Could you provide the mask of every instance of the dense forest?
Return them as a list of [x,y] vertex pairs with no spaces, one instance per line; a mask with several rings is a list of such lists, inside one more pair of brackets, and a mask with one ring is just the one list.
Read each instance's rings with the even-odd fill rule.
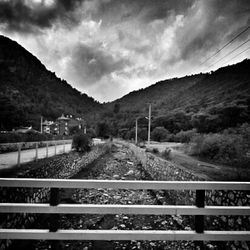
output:
[[103,117],[109,125],[114,134],[120,132],[120,135],[130,138],[130,133],[133,133],[133,129],[135,125],[135,119],[139,117],[139,123],[141,128],[146,128],[148,122],[144,117],[148,115],[148,107],[150,102],[152,106],[152,128],[163,127],[171,133],[175,134],[179,132],[194,129],[201,133],[218,132],[228,128],[237,126],[250,121],[250,60],[245,60],[240,63],[222,68],[214,72],[172,79],[159,82],[147,88],[132,92],[122,98],[110,103],[105,104],[106,110],[102,112]]
[[48,119],[54,120],[62,114],[70,114],[87,119],[93,110],[99,110],[102,106],[93,99],[73,88],[64,80],[57,77],[54,72],[48,71],[42,63],[34,56],[17,43],[4,36],[0,36],[0,130],[8,130],[20,126],[32,126],[38,130],[41,115]]

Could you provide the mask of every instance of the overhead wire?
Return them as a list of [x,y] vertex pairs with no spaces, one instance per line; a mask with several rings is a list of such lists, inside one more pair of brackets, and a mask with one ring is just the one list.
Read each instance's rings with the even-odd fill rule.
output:
[[208,69],[212,67],[216,64],[221,61],[225,58],[230,55],[237,50],[250,41],[250,37],[249,39],[242,43],[234,49],[218,60],[208,67]]
[[239,53],[233,57],[229,60],[225,62],[225,64],[228,63],[237,57],[245,52],[250,49],[250,45],[249,47]]
[[240,36],[246,32],[250,27],[250,26],[247,26],[247,27],[233,38],[223,46],[216,52],[213,54],[199,65],[201,66],[209,60],[215,56],[226,47],[234,41]]

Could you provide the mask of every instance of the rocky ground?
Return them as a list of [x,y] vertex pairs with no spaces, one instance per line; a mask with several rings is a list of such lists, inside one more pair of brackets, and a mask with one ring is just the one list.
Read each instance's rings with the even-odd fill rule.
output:
[[[193,219],[187,216],[173,216],[133,215],[118,214],[114,215],[61,215],[61,228],[66,229],[98,229],[141,230],[187,230],[193,228]],[[127,148],[123,146],[116,145],[112,147],[111,152],[100,159],[96,162],[85,171],[79,173],[73,178],[82,179],[106,179],[131,180],[152,179],[141,167],[135,158]],[[66,203],[107,204],[146,204],[150,205],[157,204],[169,204],[162,190],[157,192],[142,190],[125,190],[103,189],[78,189],[76,190],[64,190],[62,193],[62,203]],[[193,242],[171,242],[163,241],[159,242],[139,241],[70,241],[68,242],[61,242],[61,248],[66,249],[82,249],[86,250],[97,249],[195,249]],[[49,245],[45,242],[39,242],[34,249],[49,249]]]

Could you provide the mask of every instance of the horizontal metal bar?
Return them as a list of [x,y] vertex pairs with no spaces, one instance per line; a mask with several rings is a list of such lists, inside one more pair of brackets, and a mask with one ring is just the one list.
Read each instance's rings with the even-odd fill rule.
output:
[[147,181],[106,180],[93,180],[89,179],[85,180],[79,180],[57,179],[42,179],[20,178],[0,178],[0,186],[5,187],[31,187],[38,188],[42,187],[57,188],[100,188],[123,189],[136,189],[167,190],[231,190],[250,190],[250,182],[228,182],[206,181]]
[[72,139],[69,139],[65,140],[54,140],[50,141],[52,140],[46,141],[35,141],[23,142],[7,143],[0,143],[0,146],[9,146],[14,145],[12,146],[17,145],[29,144],[33,144],[40,143],[38,144],[44,143],[44,144],[48,143],[52,143],[54,144],[55,142],[60,143],[64,143],[64,142],[68,144],[72,143]]
[[27,229],[0,229],[0,239],[19,239],[42,240],[117,240],[145,240],[149,241],[153,240],[158,241],[177,241],[182,240],[195,241],[199,241],[203,240],[208,241],[212,240],[213,241],[249,241],[250,237],[250,231],[205,231],[199,234],[194,231],[159,231],[143,230],[145,231],[137,230],[59,230],[56,232],[49,232],[49,230]]
[[136,214],[173,215],[246,215],[250,215],[250,206],[206,206],[203,208],[198,208],[195,206],[187,206],[165,205],[112,205],[90,204],[60,204],[56,206],[50,206],[49,204],[25,203],[0,203],[0,213],[37,213],[42,214],[46,213],[53,214]]

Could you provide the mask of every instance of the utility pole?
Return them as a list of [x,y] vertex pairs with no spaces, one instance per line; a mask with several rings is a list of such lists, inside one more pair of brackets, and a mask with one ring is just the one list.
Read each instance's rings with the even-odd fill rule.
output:
[[41,116],[40,127],[40,132],[43,133],[43,129],[42,125],[43,121],[43,116]]
[[149,109],[148,124],[148,147],[150,144],[150,135],[151,121],[151,104],[149,104]]
[[136,123],[135,136],[135,142],[136,146],[138,142],[138,133],[137,135],[138,131],[138,118],[136,118]]

